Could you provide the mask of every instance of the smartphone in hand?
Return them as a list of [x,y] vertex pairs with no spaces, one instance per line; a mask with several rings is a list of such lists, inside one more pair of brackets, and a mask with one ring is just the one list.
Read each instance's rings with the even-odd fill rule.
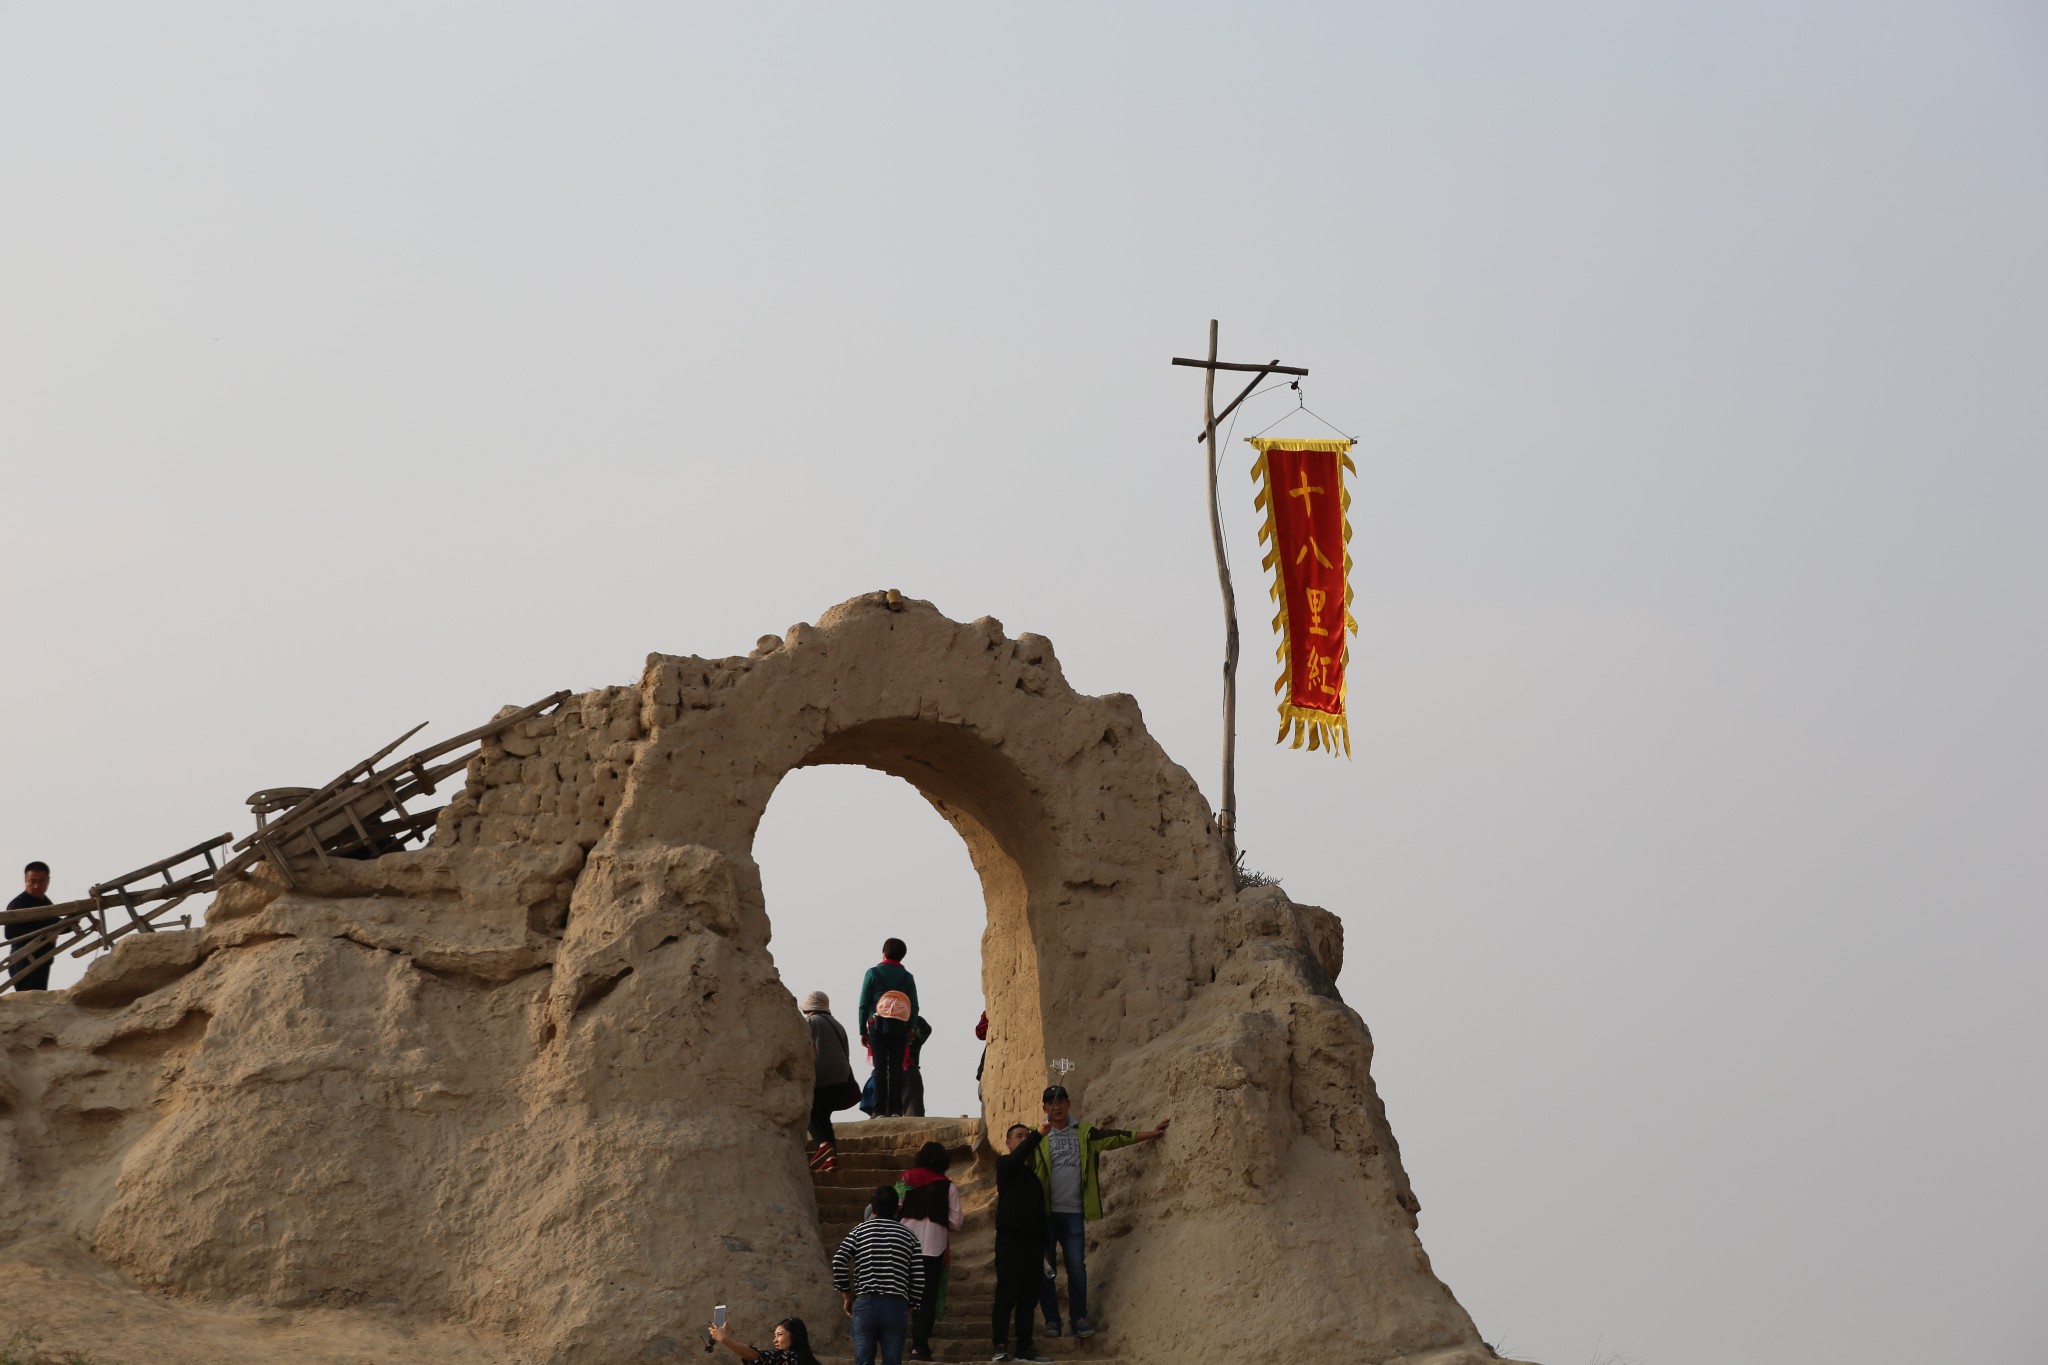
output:
[[726,1305],[721,1304],[714,1306],[713,1325],[721,1328],[725,1325],[727,1318],[727,1309]]

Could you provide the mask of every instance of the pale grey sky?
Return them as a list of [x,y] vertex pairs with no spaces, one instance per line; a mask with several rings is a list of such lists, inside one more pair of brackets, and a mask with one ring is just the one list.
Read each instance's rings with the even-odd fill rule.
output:
[[[1644,1365],[2048,1359],[2043,1121],[2048,621],[2048,12],[2037,4],[1246,6],[0,5],[0,616],[8,643],[0,859],[51,861],[59,895],[246,821],[251,789],[321,780],[422,718],[443,735],[555,689],[632,681],[647,651],[725,653],[884,585],[1052,637],[1076,686],[1136,694],[1157,737],[1214,795],[1219,634],[1197,451],[1198,381],[1167,366],[1220,317],[1228,355],[1309,365],[1308,404],[1359,437],[1354,762],[1271,750],[1263,602],[1242,441],[1223,479],[1247,637],[1240,808],[1250,861],[1347,922],[1346,998],[1365,1015],[1435,1263],[1492,1340],[1551,1365],[1613,1353]],[[874,773],[800,772],[776,798],[758,844],[788,984],[850,996],[882,933],[904,931],[924,981],[944,982],[934,1100],[966,1105],[980,914],[963,850],[910,789]],[[1278,395],[1247,406],[1239,437],[1283,415]]]

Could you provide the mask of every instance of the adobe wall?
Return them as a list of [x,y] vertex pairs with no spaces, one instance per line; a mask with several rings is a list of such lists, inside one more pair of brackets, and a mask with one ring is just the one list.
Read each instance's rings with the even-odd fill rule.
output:
[[476,1331],[560,1363],[638,1359],[689,1332],[706,1302],[725,1301],[742,1320],[836,1322],[801,1144],[811,1073],[801,1016],[776,974],[752,837],[778,782],[797,766],[854,762],[910,780],[964,838],[988,895],[983,984],[997,1029],[984,1089],[992,1118],[1032,1115],[1052,1057],[1071,1058],[1077,1113],[1134,1127],[1172,1116],[1165,1142],[1121,1154],[1091,1273],[1124,1359],[1313,1358],[1458,1362],[1491,1359],[1416,1238],[1416,1203],[1370,1078],[1371,1037],[1335,989],[1342,935],[1336,918],[1267,888],[1239,894],[1203,797],[1149,736],[1131,697],[1074,694],[1046,640],[870,593],[733,659],[652,655],[639,684],[587,693],[487,746],[427,849],[313,874],[289,893],[267,879],[222,893],[201,930],[133,937],[66,994],[0,998],[0,1164],[0,1240],[70,1239],[138,1285],[199,1301],[325,1307]]

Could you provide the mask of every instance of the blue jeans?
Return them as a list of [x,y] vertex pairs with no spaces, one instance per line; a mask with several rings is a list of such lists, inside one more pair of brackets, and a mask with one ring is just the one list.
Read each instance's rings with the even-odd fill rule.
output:
[[904,1299],[891,1296],[862,1296],[855,1299],[851,1319],[851,1329],[856,1365],[877,1365],[877,1347],[880,1352],[880,1365],[902,1365],[909,1325],[909,1306]]
[[[1085,1266],[1085,1237],[1084,1216],[1079,1213],[1051,1212],[1049,1216],[1047,1252],[1049,1266],[1056,1250],[1064,1257],[1067,1272],[1069,1304],[1073,1322],[1080,1323],[1087,1319],[1087,1280]],[[1050,1274],[1044,1277],[1041,1305],[1048,1327],[1057,1327],[1060,1321],[1055,1279]]]

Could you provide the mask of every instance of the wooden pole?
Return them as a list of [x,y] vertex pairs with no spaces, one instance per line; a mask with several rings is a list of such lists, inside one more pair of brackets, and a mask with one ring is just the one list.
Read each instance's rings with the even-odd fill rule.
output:
[[1215,436],[1217,418],[1214,402],[1215,376],[1218,369],[1218,322],[1210,320],[1208,357],[1205,369],[1204,406],[1208,472],[1207,486],[1213,545],[1224,607],[1225,639],[1223,707],[1222,789],[1216,819],[1234,870],[1237,857],[1235,833],[1235,676],[1239,652],[1239,634],[1233,587],[1222,533],[1218,488],[1218,457]]

